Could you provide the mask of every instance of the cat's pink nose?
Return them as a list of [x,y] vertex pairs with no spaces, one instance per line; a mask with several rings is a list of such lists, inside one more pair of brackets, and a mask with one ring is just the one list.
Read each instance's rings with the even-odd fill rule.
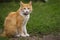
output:
[[26,13],[29,13],[27,10]]

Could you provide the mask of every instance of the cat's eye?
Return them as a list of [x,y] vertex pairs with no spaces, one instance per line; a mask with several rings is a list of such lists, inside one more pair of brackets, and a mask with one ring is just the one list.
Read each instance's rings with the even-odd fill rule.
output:
[[25,7],[24,9],[26,9]]
[[28,9],[30,9],[29,7]]

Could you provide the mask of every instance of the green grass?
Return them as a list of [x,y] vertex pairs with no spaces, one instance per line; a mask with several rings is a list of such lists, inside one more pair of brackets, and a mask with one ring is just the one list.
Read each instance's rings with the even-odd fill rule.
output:
[[[27,27],[29,34],[35,34],[35,33],[39,34],[40,32],[44,34],[53,33],[59,33],[60,31],[60,0],[50,0],[46,3],[38,2],[34,3],[36,2],[33,2],[33,13],[32,11],[30,19],[27,26]],[[0,3],[0,28],[3,28],[3,25],[5,17],[7,16],[9,12],[18,10],[19,6],[19,3],[14,2],[11,2],[7,3]]]
[[43,34],[46,33],[59,32],[60,32],[60,7],[59,9],[60,5],[60,1],[56,0],[53,1],[51,0],[47,3],[43,3],[37,2],[38,3],[33,3],[33,11],[31,15],[31,18],[28,24],[28,30],[33,33],[34,31],[34,33],[38,33],[42,32]]

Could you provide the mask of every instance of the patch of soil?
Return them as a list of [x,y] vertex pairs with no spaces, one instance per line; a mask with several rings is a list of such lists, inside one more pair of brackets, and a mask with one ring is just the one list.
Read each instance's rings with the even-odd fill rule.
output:
[[11,40],[60,40],[60,35],[43,35],[43,37],[38,36],[34,36],[26,37],[14,38],[8,39]]
[[60,40],[60,35],[44,35],[43,38],[43,40]]
[[25,37],[15,38],[11,38],[8,40],[41,40],[43,39],[37,36],[32,36],[30,37]]
[[[33,35],[29,36],[31,37],[25,37],[13,38],[7,38],[10,40],[60,40],[60,35],[55,35],[51,34],[47,35],[41,35],[43,34],[39,35],[41,34],[37,35],[39,34],[35,34]],[[0,30],[0,34],[2,31],[3,30]]]
[[43,37],[40,37],[40,35],[34,36],[26,37],[14,38],[8,39],[11,40],[60,40],[60,35],[55,35],[49,34],[51,35],[43,35]]

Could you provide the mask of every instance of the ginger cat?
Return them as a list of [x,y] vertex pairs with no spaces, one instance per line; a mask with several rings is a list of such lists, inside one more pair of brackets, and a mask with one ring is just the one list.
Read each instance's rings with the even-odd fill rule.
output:
[[30,0],[30,2],[26,4],[21,1],[20,4],[20,8],[15,12],[10,12],[6,18],[4,24],[4,30],[2,34],[0,35],[6,37],[6,36],[11,37],[9,36],[14,36],[21,37],[19,36],[25,37],[30,35],[27,33],[26,25],[30,17],[30,13],[32,12],[32,2]]

